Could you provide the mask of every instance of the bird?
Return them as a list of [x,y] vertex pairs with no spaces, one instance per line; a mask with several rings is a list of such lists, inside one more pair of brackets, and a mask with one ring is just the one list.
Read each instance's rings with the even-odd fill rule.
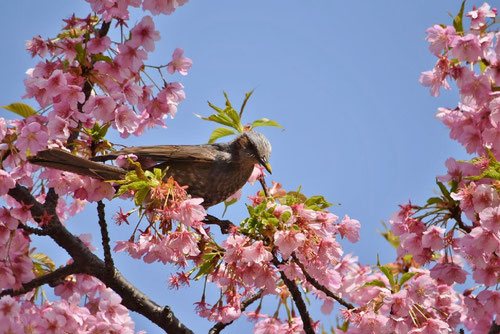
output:
[[64,150],[56,148],[43,150],[28,158],[29,162],[33,164],[109,181],[123,179],[127,173],[127,169],[103,163],[115,159],[119,156],[132,154],[136,156],[143,169],[161,168],[165,173],[165,178],[171,177],[182,186],[187,186],[187,193],[193,197],[200,197],[204,199],[203,206],[207,208],[222,202],[242,188],[251,175],[255,164],[261,164],[269,173],[273,173],[269,161],[272,148],[270,143],[264,135],[252,129],[241,134],[233,140],[227,143],[222,143],[195,145],[162,145],[129,147],[104,155],[98,156],[88,159],[76,156]]

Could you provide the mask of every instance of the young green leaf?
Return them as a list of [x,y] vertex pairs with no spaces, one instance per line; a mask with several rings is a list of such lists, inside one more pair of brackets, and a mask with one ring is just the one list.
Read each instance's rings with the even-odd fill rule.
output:
[[463,18],[465,2],[467,1],[463,0],[461,5],[460,10],[456,16],[455,16],[453,21],[453,25],[457,33],[463,33],[464,29],[463,28]]
[[254,90],[250,90],[252,91],[245,93],[245,97],[243,101],[242,106],[241,106],[239,114],[239,115],[241,119],[244,110],[248,101],[252,94],[253,94]]
[[386,284],[381,280],[376,279],[371,281],[370,281],[364,284],[363,286],[376,286],[386,288]]
[[399,281],[399,287],[402,287],[404,283],[411,279],[412,277],[416,275],[416,272],[405,272],[401,277]]
[[220,138],[231,135],[235,134],[237,133],[233,130],[226,128],[222,128],[222,127],[214,130],[210,136],[209,141],[208,143],[211,144],[218,140]]
[[258,127],[269,126],[281,128],[283,128],[284,127],[277,122],[266,118],[262,118],[252,122],[252,128]]
[[379,266],[379,268],[381,271],[388,279],[392,289],[394,288],[396,284],[393,273],[392,272],[390,268],[386,266]]
[[37,113],[37,111],[30,106],[24,103],[18,102],[17,103],[13,103],[8,105],[2,106],[0,107],[15,113],[22,117],[26,118],[30,116],[38,114]]

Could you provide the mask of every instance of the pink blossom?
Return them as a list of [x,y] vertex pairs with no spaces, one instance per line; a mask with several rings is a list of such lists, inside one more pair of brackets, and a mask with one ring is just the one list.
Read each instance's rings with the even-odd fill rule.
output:
[[169,15],[173,13],[177,8],[187,3],[189,0],[144,0],[142,8],[145,10],[149,10],[153,15],[157,15],[162,13]]
[[258,164],[256,164],[255,163],[254,168],[247,182],[253,185],[257,180],[265,175],[264,171],[264,167]]
[[48,118],[49,118],[47,125],[50,140],[51,139],[55,139],[64,140],[68,138],[70,134],[69,126],[69,122],[61,117],[54,113],[50,113]]
[[430,276],[440,282],[442,282],[448,285],[451,285],[456,282],[461,284],[465,282],[467,274],[460,266],[454,263],[437,263],[430,271]]
[[128,68],[132,72],[137,73],[141,68],[145,64],[143,63],[147,58],[147,52],[144,50],[134,46],[132,46],[130,42],[126,42],[126,43],[118,45],[118,49],[120,53],[116,56],[115,61],[118,65],[124,67]]
[[487,3],[482,4],[477,10],[474,6],[474,10],[470,11],[466,14],[466,16],[471,18],[471,22],[470,27],[472,29],[481,29],[486,23],[486,18],[495,18],[496,14],[496,10],[495,8],[491,9],[490,5]]
[[287,259],[291,254],[293,252],[298,248],[304,244],[306,237],[303,233],[292,231],[286,230],[288,231],[278,231],[274,233],[275,244],[280,251],[284,259]]
[[182,48],[176,48],[173,53],[172,57],[172,61],[167,64],[167,71],[171,74],[172,74],[176,71],[177,71],[182,75],[186,75],[188,74],[188,70],[191,68],[192,64],[192,60],[188,58],[183,56],[184,52]]
[[500,204],[500,200],[496,189],[489,185],[481,184],[476,187],[473,194],[472,200],[475,212],[480,212],[486,208]]
[[2,196],[8,193],[9,189],[14,188],[16,183],[9,173],[1,169],[0,170],[0,196]]
[[488,253],[494,253],[500,249],[500,238],[497,234],[487,230],[481,227],[474,227],[469,234],[470,237],[473,238],[473,242],[478,246],[476,248]]
[[168,241],[167,242],[169,247],[183,255],[190,256],[194,256],[199,255],[200,251],[197,244],[198,240],[192,232],[186,231],[176,232],[171,233],[168,237]]
[[432,249],[434,251],[441,250],[444,246],[443,238],[445,231],[445,229],[435,226],[431,226],[423,233],[422,240],[422,246],[428,248]]
[[482,50],[480,42],[478,36],[473,34],[468,34],[464,36],[459,36],[454,39],[452,43],[452,47],[451,54],[457,58],[461,61],[474,62],[478,61],[482,54]]
[[432,318],[430,318],[419,328],[414,329],[408,332],[408,334],[435,334],[450,333],[451,329],[446,322],[442,321],[443,320]]
[[137,129],[139,121],[138,117],[132,109],[125,105],[122,105],[115,109],[115,124],[116,128],[120,133],[121,136],[125,138],[131,133],[132,133]]
[[268,262],[272,259],[272,254],[267,250],[262,241],[255,241],[249,246],[243,247],[241,254],[241,258],[242,262],[262,264]]
[[20,156],[26,156],[27,150],[32,155],[45,148],[49,137],[46,130],[42,126],[39,122],[34,121],[34,122],[29,123],[22,128],[21,133],[16,143],[17,148],[20,150]]
[[361,224],[358,220],[352,219],[347,215],[345,215],[342,221],[338,226],[338,230],[342,237],[346,237],[349,241],[354,243],[358,241],[359,241],[359,232]]
[[[18,227],[18,220],[11,216],[10,210],[4,207],[0,207],[0,226],[4,226],[9,230],[13,231],[14,230]],[[1,185],[4,182],[0,182]],[[1,170],[0,173],[1,175]]]
[[145,16],[131,31],[131,37],[130,42],[132,46],[137,47],[142,46],[145,50],[150,52],[154,51],[155,47],[154,43],[160,39],[160,35],[158,31],[155,30],[154,22],[150,16]]
[[179,221],[188,226],[193,226],[194,223],[201,222],[205,218],[206,214],[205,210],[201,204],[204,200],[201,198],[190,198],[181,202],[178,208],[172,215],[173,218]]
[[281,329],[282,323],[277,319],[273,317],[268,317],[264,319],[257,322],[254,328],[254,334],[280,334],[282,333]]
[[488,207],[483,210],[479,213],[479,217],[482,224],[482,227],[487,230],[494,233],[498,233],[500,230],[500,206],[497,206],[493,207]]
[[478,301],[482,304],[483,304],[486,311],[491,314],[498,314],[498,313],[500,309],[500,291],[484,290],[480,292],[479,292],[477,296]]
[[445,89],[451,89],[445,77],[443,78],[441,74],[440,74],[434,70],[430,71],[422,72],[419,81],[422,85],[426,87],[430,87],[431,95],[435,97],[439,96],[441,86]]
[[114,99],[108,96],[96,96],[94,95],[89,97],[89,98],[85,103],[83,107],[83,112],[87,114],[92,115],[98,119],[104,122],[108,122],[114,119],[115,115],[114,110],[115,112],[116,104]]
[[87,51],[91,54],[97,54],[102,53],[108,49],[110,47],[111,43],[111,39],[107,36],[102,36],[104,37],[96,37],[89,40],[87,44]]
[[4,118],[0,117],[0,143],[3,140],[7,132],[7,126],[6,122]]
[[25,45],[26,49],[30,52],[31,56],[34,57],[37,55],[43,58],[48,52],[49,51],[47,41],[43,39],[40,35],[38,35],[27,41]]
[[427,30],[427,41],[430,43],[429,48],[434,55],[439,56],[443,50],[447,51],[455,37],[457,36],[454,27],[450,26],[443,27],[439,25],[435,25]]

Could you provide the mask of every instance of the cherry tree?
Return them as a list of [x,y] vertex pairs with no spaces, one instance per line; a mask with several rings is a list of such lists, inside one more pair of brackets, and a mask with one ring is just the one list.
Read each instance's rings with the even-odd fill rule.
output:
[[[307,300],[313,297],[326,315],[332,313],[335,304],[341,317],[335,332],[358,333],[498,333],[500,253],[500,133],[500,36],[496,24],[496,10],[486,3],[467,9],[464,2],[450,25],[438,24],[426,30],[430,52],[438,58],[433,70],[421,73],[420,82],[436,97],[454,81],[461,97],[457,107],[439,109],[437,116],[450,130],[450,137],[460,142],[473,157],[468,161],[446,160],[448,173],[436,179],[441,195],[430,198],[425,204],[404,203],[389,221],[389,228],[383,235],[398,254],[392,263],[361,264],[355,256],[345,253],[338,240],[359,241],[360,222],[348,216],[340,218],[328,209],[332,206],[322,195],[308,197],[299,191],[287,191],[278,183],[266,184],[264,168],[256,166],[248,182],[259,182],[263,188],[250,198],[247,218],[237,223],[207,214],[202,198],[191,197],[188,189],[157,169],[148,170],[129,156],[120,156],[115,164],[134,166],[124,179],[109,182],[51,168],[42,168],[28,161],[46,148],[59,148],[88,160],[108,153],[115,149],[107,137],[111,128],[123,138],[140,135],[172,118],[185,97],[182,83],[166,81],[172,73],[188,75],[192,62],[179,47],[172,51],[171,61],[161,66],[145,63],[160,37],[151,15],[172,14],[188,0],[87,0],[93,12],[85,17],[70,16],[57,37],[35,37],[27,43],[27,49],[38,62],[27,73],[25,98],[35,99],[37,108],[25,103],[13,103],[3,107],[21,117],[0,120],[0,304],[0,333],[133,333],[135,328],[129,312],[137,312],[169,333],[192,333],[186,320],[178,319],[170,305],[160,305],[131,284],[114,265],[113,252],[123,252],[147,265],[155,261],[176,269],[169,281],[170,288],[187,289],[194,280],[204,282],[204,288],[192,310],[214,324],[209,333],[219,333],[241,316],[255,322],[254,333],[315,333],[325,328],[309,314]],[[249,92],[240,108],[235,108],[227,95],[225,106],[209,105],[214,112],[203,119],[219,124],[210,137],[210,142],[262,126],[280,126],[277,122],[265,118],[246,123],[242,120]],[[96,219],[100,228],[100,242],[104,253],[102,257],[94,249],[92,237],[72,234],[64,224],[93,201],[97,203]],[[70,255],[66,263],[56,264],[48,254],[36,253],[30,245],[35,238],[51,239]],[[124,199],[134,203],[133,211],[108,212],[103,200]],[[115,222],[131,232],[129,240],[116,240],[108,232],[108,224]],[[142,19],[132,27],[129,10],[133,7],[145,10]],[[274,314],[267,314],[263,305],[272,301],[278,305]],[[239,200],[240,192],[225,200],[226,207]],[[54,299],[44,297],[43,289],[53,289]],[[119,31],[119,40],[110,39],[110,29]],[[464,291],[456,287],[464,282],[469,286]]]

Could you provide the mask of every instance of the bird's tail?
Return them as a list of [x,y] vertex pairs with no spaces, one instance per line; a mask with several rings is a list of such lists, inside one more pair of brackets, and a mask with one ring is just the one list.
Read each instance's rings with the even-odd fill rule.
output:
[[38,152],[36,156],[29,157],[28,160],[30,163],[46,167],[54,168],[60,170],[75,173],[81,175],[103,180],[115,180],[122,179],[127,172],[125,169],[88,160],[84,158],[78,157],[66,151],[59,149],[49,149]]

